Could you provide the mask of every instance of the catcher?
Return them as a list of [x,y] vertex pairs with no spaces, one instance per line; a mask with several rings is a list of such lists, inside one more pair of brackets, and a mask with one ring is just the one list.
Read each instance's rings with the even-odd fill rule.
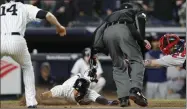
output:
[[54,87],[49,91],[45,92],[41,94],[41,99],[46,99],[60,97],[64,98],[67,101],[71,103],[77,103],[81,105],[90,104],[92,102],[96,102],[100,104],[107,105],[117,105],[119,104],[117,100],[110,101],[103,97],[99,94],[93,90],[89,89],[90,81],[86,80],[88,79],[83,78],[79,75],[77,75],[72,77],[66,81],[61,85],[58,85]]
[[184,67],[182,68],[186,69],[186,44],[185,40],[180,39],[176,34],[165,34],[165,35],[161,37],[159,41],[160,41],[160,49],[163,53],[165,56],[161,57],[163,58],[152,60],[145,60],[144,64],[145,64],[146,67],[156,67],[165,66],[163,67],[177,66]]

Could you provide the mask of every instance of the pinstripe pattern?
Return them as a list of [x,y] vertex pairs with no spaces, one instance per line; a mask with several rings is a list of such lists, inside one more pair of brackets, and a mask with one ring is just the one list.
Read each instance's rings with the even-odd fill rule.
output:
[[[20,3],[16,3],[16,9],[19,11],[15,12],[19,15],[15,16],[17,15],[12,15],[12,12],[6,12],[6,16],[3,16],[2,15],[1,20],[3,23],[2,22],[1,26],[3,29],[2,33],[8,33],[13,32],[14,29],[15,32],[19,32],[23,35],[25,31],[27,22],[27,16],[26,12],[25,7],[23,7],[24,5]],[[15,2],[10,2],[12,3],[9,3],[1,6],[5,6],[7,10],[9,8],[14,4],[15,4]],[[3,22],[4,21],[6,22]]]
[[[19,63],[23,71],[23,78],[25,86],[25,88],[26,102],[27,106],[33,105],[37,105],[37,102],[35,98],[36,93],[35,90],[35,80],[33,68],[31,61],[31,59],[27,46],[25,39],[23,38],[24,36],[25,31],[26,27],[26,24],[31,21],[36,20],[37,20],[36,17],[37,12],[41,9],[39,9],[31,5],[21,4],[23,3],[17,2],[12,2],[14,1],[11,2],[0,6],[2,7],[2,6],[6,7],[6,10],[12,6],[12,5],[16,4],[16,6],[17,12],[16,10],[17,15],[12,15],[12,12],[6,12],[6,15],[2,16],[1,17],[1,57],[7,55],[7,56],[11,56],[15,61]],[[11,35],[11,32],[20,32],[21,36],[15,35]]]
[[14,37],[6,35],[6,36],[1,39],[3,42],[1,44],[1,50],[3,50],[3,52],[1,52],[1,55],[7,55],[12,57],[15,61],[19,63],[23,71],[23,76],[25,87],[25,92],[26,96],[27,106],[32,105],[36,105],[37,103],[36,99],[35,98],[36,93],[35,90],[35,81],[33,67],[31,62],[31,58],[29,53],[28,50],[25,39],[24,38],[20,36],[16,36],[16,34]]

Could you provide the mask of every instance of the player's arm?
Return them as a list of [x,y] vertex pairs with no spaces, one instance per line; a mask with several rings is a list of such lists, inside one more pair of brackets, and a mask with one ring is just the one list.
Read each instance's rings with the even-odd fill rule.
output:
[[160,67],[160,64],[156,61],[155,60],[157,59],[152,59],[151,55],[150,55],[148,51],[145,55],[145,59],[147,60],[144,61],[144,65],[147,67]]
[[58,85],[54,87],[49,91],[45,92],[41,94],[41,99],[43,100],[56,97],[61,97],[62,95],[63,89],[62,85]]
[[147,67],[159,67],[163,66],[164,67],[177,66],[181,66],[181,68],[185,60],[185,57],[174,57],[171,55],[167,55],[165,56],[161,57],[163,58],[152,60],[145,60],[144,65]]
[[54,15],[50,12],[44,11],[45,10],[40,10],[37,14],[37,16],[36,17],[41,19],[45,19],[51,24],[56,26],[56,31],[59,35],[60,33],[60,36],[62,36],[66,35],[66,31],[65,27],[62,26],[58,21]]
[[145,60],[144,63],[145,67],[161,67],[162,65],[158,63],[159,62],[155,59],[156,60]]
[[50,91],[48,91],[41,94],[41,99],[43,100],[52,98],[52,92]]
[[55,16],[51,13],[38,8],[35,6],[26,4],[24,5],[26,10],[27,10],[26,13],[27,11],[27,16],[28,22],[37,20],[38,19],[45,19],[53,25],[54,25],[56,26],[56,30],[59,35],[62,36],[66,35],[66,31],[65,27],[61,26],[61,25],[57,20]]
[[56,26],[56,31],[58,35],[59,33],[61,37],[62,36],[66,35],[66,31],[65,27],[61,26],[61,25],[57,20],[56,18],[52,13],[48,12],[46,16],[47,21]]

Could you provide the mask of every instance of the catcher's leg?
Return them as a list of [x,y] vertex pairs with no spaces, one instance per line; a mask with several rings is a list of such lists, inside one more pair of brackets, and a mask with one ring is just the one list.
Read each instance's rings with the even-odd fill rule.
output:
[[20,42],[13,42],[11,43],[15,43],[16,47],[13,49],[11,49],[12,58],[17,62],[19,63],[23,71],[23,78],[25,86],[26,103],[27,106],[32,106],[37,105],[37,102],[35,96],[36,96],[35,85],[35,80],[33,68],[31,61],[31,57],[29,53],[28,48],[27,48],[25,40],[21,40]]
[[96,83],[92,82],[94,83],[91,83],[91,89],[95,90],[98,94],[101,90],[102,90],[106,83],[106,80],[102,77],[101,76],[98,80],[98,82]]

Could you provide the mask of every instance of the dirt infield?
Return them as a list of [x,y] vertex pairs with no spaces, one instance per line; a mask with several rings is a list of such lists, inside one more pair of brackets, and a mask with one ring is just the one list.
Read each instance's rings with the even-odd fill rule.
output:
[[[82,106],[74,104],[71,105],[66,102],[65,102],[61,100],[56,100],[55,103],[53,103],[50,101],[43,102],[44,104],[41,103],[38,107],[41,108],[117,108],[120,106],[105,106],[94,103],[89,105],[80,105]],[[186,101],[184,100],[149,100],[149,106],[147,106],[151,108],[154,107],[177,107],[184,108],[185,106]],[[23,108],[26,106],[21,106],[19,105],[19,101],[1,101],[1,108]],[[138,106],[131,101],[131,107],[138,107]]]
[[[71,104],[67,102],[62,99],[57,99],[41,100],[39,96],[38,95],[45,91],[41,90],[37,90],[37,100],[39,104],[38,107],[41,108],[119,108],[119,106],[106,106],[100,105],[96,103],[93,103],[89,105],[81,105]],[[169,108],[169,109],[173,107],[173,108],[175,107],[180,108],[184,108],[186,103],[186,102],[185,98],[184,100],[179,99],[181,100],[148,100],[149,105],[148,106],[149,108],[162,107]],[[24,96],[21,100],[13,101],[0,101],[1,103],[1,108],[25,108],[25,106],[20,106],[20,102],[21,104],[23,100],[25,104],[25,101]],[[117,98],[116,93],[110,92],[106,92],[104,93],[100,94],[104,96],[108,99],[113,100]],[[139,107],[131,101],[131,106],[129,107]]]

